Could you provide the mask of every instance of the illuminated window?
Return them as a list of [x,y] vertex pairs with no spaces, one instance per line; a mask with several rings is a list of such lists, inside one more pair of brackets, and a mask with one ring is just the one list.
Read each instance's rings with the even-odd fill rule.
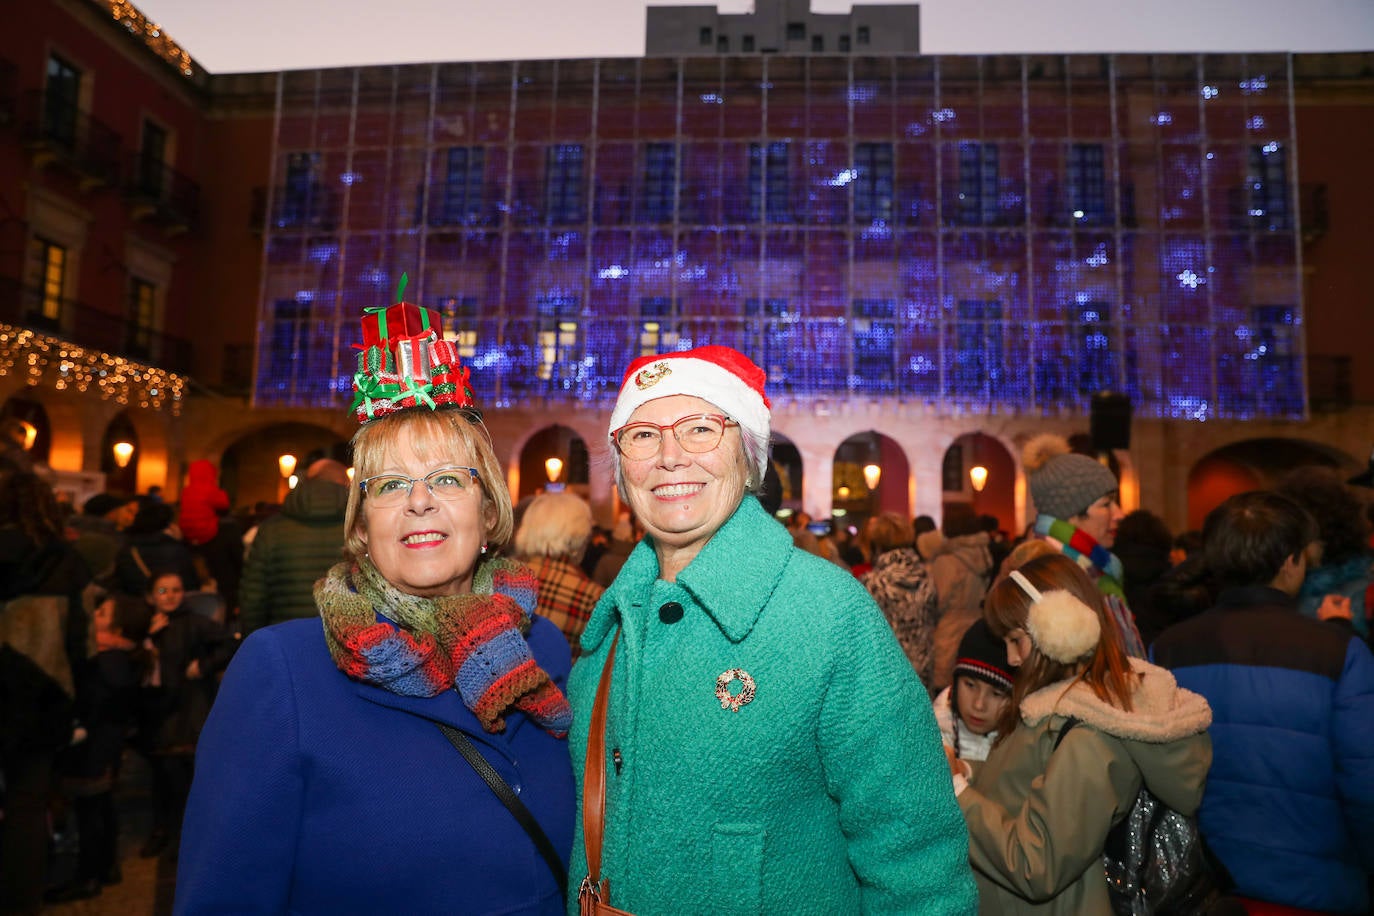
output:
[[638,355],[650,355],[675,349],[678,337],[670,320],[673,312],[671,299],[666,296],[643,297],[640,302],[640,323]]
[[33,262],[37,275],[36,287],[40,298],[38,316],[50,322],[57,322],[61,315],[65,289],[65,272],[67,261],[67,251],[64,247],[45,239],[35,237],[32,242],[34,253]]
[[749,220],[756,223],[765,214],[768,223],[784,223],[790,221],[790,210],[788,192],[789,145],[787,141],[776,141],[767,144],[751,143],[749,150],[748,188],[749,196]]
[[82,72],[57,54],[49,56],[43,103],[43,137],[68,148],[74,147],[77,139],[77,129]]
[[156,288],[150,281],[137,277],[130,277],[125,335],[125,345],[130,354],[141,358],[150,359],[154,357],[153,346],[156,318]]
[[654,223],[671,222],[673,217],[676,176],[676,146],[671,143],[647,143],[643,150],[643,179],[638,221]]
[[1069,219],[1076,224],[1100,225],[1108,222],[1107,191],[1105,171],[1104,150],[1102,144],[1073,144],[1069,146],[1065,174],[1068,194]]
[[957,207],[958,223],[964,225],[995,225],[998,220],[998,180],[999,162],[998,147],[992,143],[964,142],[959,144],[959,177]]
[[853,353],[853,370],[849,388],[874,392],[890,392],[895,390],[896,376],[896,337],[895,302],[891,299],[857,299],[852,302],[851,322]]
[[455,342],[461,359],[468,363],[475,357],[479,338],[477,327],[478,298],[474,296],[449,296],[438,299],[437,309],[440,314],[444,340]]
[[434,225],[459,225],[475,223],[480,219],[483,201],[483,181],[485,161],[485,148],[475,147],[452,147],[448,149],[443,186]]
[[766,371],[770,384],[784,386],[795,384],[802,357],[802,327],[799,314],[789,308],[789,301],[785,298],[750,298],[745,299],[744,316],[759,319],[758,351],[761,357],[759,364]]
[[545,167],[546,213],[550,224],[561,225],[580,222],[584,220],[583,207],[584,195],[583,182],[584,149],[581,144],[557,144],[547,149]]
[[854,213],[856,223],[888,222],[892,219],[893,199],[893,143],[862,142],[855,145]]

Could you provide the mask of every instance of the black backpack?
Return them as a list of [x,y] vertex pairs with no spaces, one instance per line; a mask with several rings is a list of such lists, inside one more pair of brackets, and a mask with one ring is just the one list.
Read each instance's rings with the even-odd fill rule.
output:
[[[1177,916],[1243,914],[1247,911],[1238,901],[1224,894],[1233,884],[1224,867],[1207,848],[1194,818],[1170,808],[1142,784],[1130,812],[1108,832],[1103,851],[1103,865],[1113,912],[1119,916]],[[1070,716],[1055,740],[1055,750],[1079,720]]]

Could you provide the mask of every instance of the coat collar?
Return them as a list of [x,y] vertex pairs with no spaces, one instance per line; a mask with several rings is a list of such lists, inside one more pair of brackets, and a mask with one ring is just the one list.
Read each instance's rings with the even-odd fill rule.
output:
[[450,689],[431,697],[400,695],[375,686],[351,680],[353,692],[367,702],[454,727],[475,738],[502,749],[510,738],[528,723],[527,715],[513,708],[505,715],[506,727],[502,733],[492,734],[485,731],[476,717],[463,702],[456,690]]
[[[730,641],[739,643],[751,632],[761,612],[779,582],[794,544],[786,530],[768,515],[754,496],[746,496],[728,520],[719,528],[688,566],[678,575],[677,582],[712,619]],[[593,652],[621,622],[626,613],[648,595],[659,574],[658,560],[648,536],[633,551],[619,575],[598,604],[580,640],[585,653]]]

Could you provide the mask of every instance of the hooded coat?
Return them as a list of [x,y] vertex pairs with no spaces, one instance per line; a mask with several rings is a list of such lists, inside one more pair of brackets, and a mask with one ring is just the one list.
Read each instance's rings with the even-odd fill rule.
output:
[[218,472],[210,461],[201,459],[191,462],[188,469],[188,485],[181,491],[178,524],[187,543],[198,546],[213,540],[219,529],[219,516],[231,508],[228,494],[218,486]]
[[315,617],[318,613],[313,594],[314,583],[341,559],[345,540],[344,521],[349,492],[347,488],[324,478],[317,477],[304,480],[288,494],[280,513],[261,523],[248,555],[240,585],[241,626],[245,635],[264,626],[290,619]]
[[[983,914],[1112,914],[1102,859],[1107,834],[1131,809],[1143,782],[1167,806],[1190,816],[1199,808],[1212,756],[1208,729],[1212,713],[1202,696],[1178,687],[1169,671],[1132,658],[1132,669],[1141,676],[1132,697],[1133,711],[1123,711],[1100,700],[1084,682],[1069,680],[1046,686],[1023,699],[1018,726],[991,753],[958,798],[970,831],[970,854],[979,888]],[[1081,721],[1055,749],[1059,734],[1070,716]]]
[[938,600],[936,590],[918,553],[912,548],[898,548],[885,552],[877,557],[871,570],[862,577],[862,582],[879,606],[917,674],[929,690],[933,664],[932,640],[938,618]]
[[[606,815],[602,871],[611,883],[611,904],[641,916],[702,914],[971,913],[975,905],[965,840],[930,703],[874,602],[850,573],[793,545],[790,534],[748,496],[673,582],[663,581],[650,537],[636,548],[592,615],[581,639],[583,654],[568,683],[575,718],[570,736],[574,768],[582,777],[593,699],[616,629],[620,630],[608,705]],[[570,886],[574,889],[587,870],[580,829],[574,841]],[[734,712],[717,692],[741,696],[747,675],[755,693]]]

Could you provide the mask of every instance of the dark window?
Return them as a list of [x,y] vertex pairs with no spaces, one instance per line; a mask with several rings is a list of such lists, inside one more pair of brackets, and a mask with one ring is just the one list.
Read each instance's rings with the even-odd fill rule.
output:
[[946,451],[942,463],[942,491],[947,492],[960,493],[964,492],[966,478],[964,474],[962,445],[956,443],[951,445]]
[[75,67],[57,55],[51,55],[48,61],[46,86],[44,96],[43,137],[69,148],[75,145],[82,73]]
[[864,142],[855,144],[854,213],[856,223],[890,222],[893,210],[893,185],[894,177],[893,144],[886,142]]
[[1069,148],[1066,166],[1066,179],[1068,190],[1069,215],[1072,221],[1092,225],[1101,225],[1108,221],[1104,150],[1102,144],[1072,144]]
[[138,162],[138,189],[141,193],[154,197],[160,197],[165,184],[166,158],[168,139],[168,133],[163,127],[145,119],[143,125],[142,138]]
[[998,301],[962,300],[957,303],[952,364],[948,377],[948,387],[951,394],[974,395],[997,391],[1004,375],[1002,303]]
[[480,220],[483,202],[483,185],[485,166],[485,149],[481,147],[451,147],[448,151],[442,192],[435,224],[442,225],[472,224]]
[[273,303],[271,328],[267,347],[263,350],[264,362],[271,366],[261,373],[262,377],[272,379],[269,386],[285,394],[307,390],[312,382],[310,375],[310,308],[308,302],[299,302],[294,299],[280,299]]
[[850,380],[850,389],[874,392],[890,392],[895,390],[896,378],[896,340],[895,301],[891,299],[859,299],[852,302],[851,324],[853,339],[853,373]]
[[130,277],[125,336],[125,347],[130,354],[147,359],[153,358],[152,346],[154,337],[156,288],[153,284],[139,277]]
[[785,298],[772,298],[762,299],[750,297],[744,301],[744,313],[746,318],[761,319],[759,352],[761,356],[760,364],[767,374],[770,383],[786,386],[795,382],[802,355],[802,327],[799,314],[789,309],[789,301]]
[[804,23],[796,22],[789,22],[786,27],[786,35],[788,41],[804,41],[806,37],[806,29]]
[[699,45],[708,47],[711,45],[713,37],[713,31],[711,27],[701,27],[699,31]]
[[859,45],[868,45],[870,42],[870,31],[868,26],[859,26],[856,30],[856,39]]
[[557,225],[581,222],[585,218],[583,212],[583,173],[584,151],[582,144],[557,144],[548,149],[546,155],[546,213],[550,223]]
[[318,221],[322,214],[324,197],[319,175],[321,164],[321,153],[302,152],[288,154],[283,197],[279,212],[278,227],[300,226]]
[[811,51],[817,53],[824,52],[824,37],[821,35],[813,35],[811,39]]
[[851,37],[847,34],[841,34],[838,39],[838,50],[841,52],[847,52],[851,51]]
[[997,222],[998,172],[998,149],[994,143],[964,142],[959,144],[959,160],[958,223],[965,225],[992,225]]
[[754,36],[750,34],[747,34],[742,37],[741,46],[741,50],[745,52],[753,52],[755,49],[755,41]]
[[1250,350],[1245,355],[1245,360],[1254,366],[1255,376],[1253,381],[1260,405],[1272,412],[1299,413],[1303,408],[1303,380],[1301,376],[1299,329],[1296,309],[1281,304],[1254,307],[1252,327],[1238,329],[1250,332]]
[[638,222],[672,222],[674,205],[676,157],[676,146],[671,143],[647,143],[643,150],[643,181]]
[[1107,302],[1093,301],[1077,305],[1078,321],[1076,329],[1078,348],[1078,391],[1085,394],[1115,388],[1115,357],[1112,347],[1110,319]]
[[717,38],[717,51],[720,53],[729,53],[729,43],[728,36],[722,35]]
[[787,141],[777,141],[766,144],[751,143],[748,179],[749,187],[749,220],[755,222],[766,217],[766,222],[777,223],[788,222],[790,218],[788,191],[788,168],[789,162]]
[[1286,165],[1286,150],[1274,141],[1263,146],[1251,146],[1249,153],[1249,214],[1251,226],[1270,230],[1291,229],[1289,201],[1289,189]]

